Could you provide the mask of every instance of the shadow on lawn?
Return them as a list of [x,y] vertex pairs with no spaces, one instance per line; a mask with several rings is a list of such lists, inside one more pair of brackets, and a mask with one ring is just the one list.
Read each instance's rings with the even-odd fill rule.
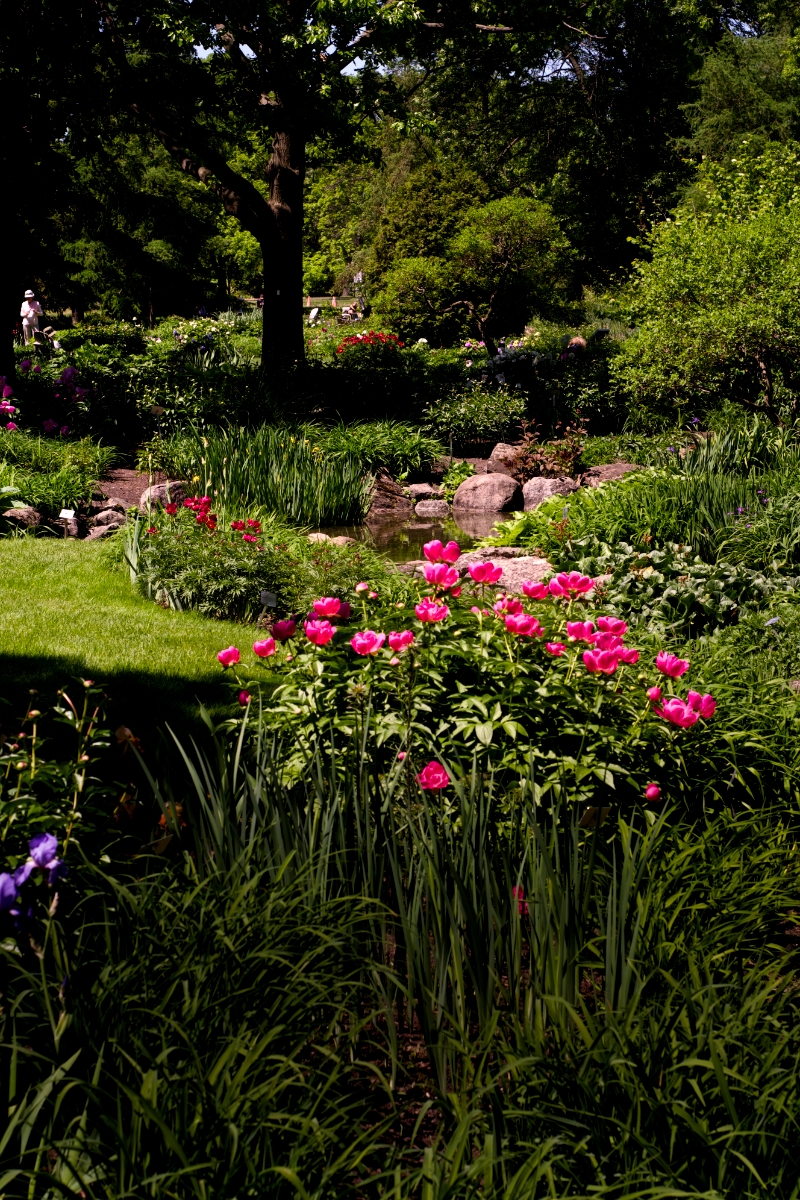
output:
[[[95,682],[104,686],[107,697],[107,724],[113,730],[122,725],[127,726],[144,744],[156,749],[167,745],[175,751],[166,726],[170,726],[183,741],[200,734],[204,728],[199,713],[199,705],[205,706],[216,723],[231,711],[234,701],[234,690],[222,679],[195,678],[138,671],[120,671],[94,677]],[[0,693],[6,701],[0,714],[2,724],[14,723],[27,711],[31,688],[37,691],[37,707],[44,709],[54,703],[58,691],[64,687],[77,705],[82,689],[78,680],[86,677],[86,669],[79,658],[54,655],[41,657],[0,653]]]

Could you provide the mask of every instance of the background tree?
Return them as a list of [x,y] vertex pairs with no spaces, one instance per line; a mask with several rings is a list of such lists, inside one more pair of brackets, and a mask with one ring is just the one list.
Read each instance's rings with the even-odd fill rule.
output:
[[376,311],[394,315],[402,331],[411,334],[427,319],[426,327],[437,328],[464,312],[472,333],[485,342],[490,354],[496,354],[495,338],[500,330],[520,330],[531,310],[554,309],[558,296],[567,299],[569,246],[547,205],[539,201],[509,196],[469,210],[444,255],[404,259],[386,273],[386,288],[376,302]]
[[[800,168],[800,144],[783,146],[772,146],[767,153],[733,160],[727,168],[711,164],[694,196],[678,209],[674,219],[659,226],[650,239],[651,261],[637,264],[630,289],[631,319],[641,326],[613,364],[617,380],[643,408],[672,419],[688,404],[706,410],[729,398],[779,424],[797,418],[800,399]],[[705,199],[702,207],[695,201],[698,193]]]

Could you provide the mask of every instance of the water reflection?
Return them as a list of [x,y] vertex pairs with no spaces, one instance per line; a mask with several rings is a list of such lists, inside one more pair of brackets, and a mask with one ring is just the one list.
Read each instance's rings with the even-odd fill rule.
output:
[[425,543],[437,539],[446,542],[452,539],[458,542],[463,551],[473,548],[478,540],[490,535],[494,527],[506,519],[509,514],[499,513],[458,513],[458,522],[451,517],[444,521],[421,518],[414,515],[396,519],[371,520],[360,526],[322,526],[319,531],[332,537],[345,535],[368,543],[389,556],[394,561],[399,563],[422,558],[422,548]]

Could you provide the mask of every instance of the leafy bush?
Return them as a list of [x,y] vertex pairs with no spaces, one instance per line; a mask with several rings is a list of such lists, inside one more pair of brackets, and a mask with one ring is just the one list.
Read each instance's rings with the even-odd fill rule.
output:
[[128,529],[126,555],[138,587],[151,597],[179,609],[194,609],[211,618],[252,621],[263,611],[259,593],[264,589],[275,594],[280,612],[306,612],[320,593],[335,595],[350,591],[358,581],[366,580],[383,591],[403,591],[403,576],[389,576],[383,560],[365,545],[339,546],[329,542],[311,543],[276,517],[251,509],[247,518],[237,520],[232,513],[246,511],[240,508],[220,512],[219,518],[209,523],[199,522],[194,511],[181,507],[173,514],[155,513],[148,529],[139,517]]
[[74,443],[63,439],[45,439],[19,431],[12,433],[0,432],[0,475],[4,486],[14,486],[17,494],[15,498],[42,511],[45,515],[54,516],[63,508],[76,508],[88,501],[97,480],[104,475],[117,455],[112,448],[95,445],[87,438]]
[[386,420],[363,422],[347,425],[343,423],[327,428],[308,424],[298,427],[297,434],[310,438],[327,455],[353,456],[360,461],[364,470],[373,472],[383,467],[396,478],[405,478],[410,472],[423,470],[443,455],[446,449],[440,439],[407,422]]
[[131,355],[144,353],[146,346],[145,333],[141,327],[134,323],[123,321],[104,321],[90,318],[75,327],[58,331],[57,338],[62,349],[67,353],[72,353],[82,347],[109,347],[118,354]]
[[515,436],[526,413],[526,398],[522,392],[504,388],[488,389],[478,383],[466,389],[430,405],[425,414],[425,427],[442,440],[459,446],[473,442],[504,440]]
[[637,550],[623,542],[613,547],[595,541],[587,544],[573,543],[559,565],[595,575],[612,576],[602,585],[603,600],[610,610],[629,621],[643,622],[648,629],[669,632],[671,636],[690,637],[735,623],[749,612],[756,612],[784,594],[800,595],[800,577],[787,577],[750,569],[728,562],[706,563],[687,548],[669,544],[660,550]]
[[[797,257],[786,249],[797,244],[800,217],[795,200],[798,187],[797,144],[756,158],[769,166],[767,170],[741,169],[749,157],[746,151],[731,162],[727,172],[718,167],[701,175],[699,190],[705,193],[707,203],[699,205],[690,197],[671,220],[655,228],[649,241],[650,257],[637,263],[630,300],[639,332],[625,344],[613,367],[613,376],[642,411],[676,416],[701,395],[708,410],[728,398],[775,421],[795,418],[798,402],[796,379],[800,361]],[[782,164],[788,154],[792,157],[793,186],[787,195]],[[771,174],[777,174],[776,188],[768,186]]]
[[475,468],[472,464],[465,462],[453,462],[448,468],[442,479],[444,498],[451,502],[460,484],[475,474]]

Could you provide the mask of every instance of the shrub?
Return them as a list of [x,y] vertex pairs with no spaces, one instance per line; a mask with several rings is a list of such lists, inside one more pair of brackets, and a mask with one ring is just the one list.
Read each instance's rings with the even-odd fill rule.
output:
[[522,392],[504,388],[489,389],[479,384],[474,384],[469,388],[447,398],[439,400],[428,408],[425,415],[425,427],[445,442],[461,445],[479,441],[497,441],[514,437],[518,432],[526,411],[526,398]]
[[[253,509],[225,509],[214,515],[209,506],[177,508],[175,512],[152,515],[150,525],[138,518],[127,531],[126,555],[138,587],[148,596],[179,609],[193,609],[215,619],[253,621],[262,613],[261,590],[275,594],[279,612],[306,612],[320,593],[336,595],[349,591],[364,578],[382,590],[404,590],[403,576],[389,576],[383,560],[365,545],[339,546],[329,542],[311,543],[280,519]],[[232,513],[244,511],[250,515],[237,519]],[[212,519],[198,519],[204,514]]]

